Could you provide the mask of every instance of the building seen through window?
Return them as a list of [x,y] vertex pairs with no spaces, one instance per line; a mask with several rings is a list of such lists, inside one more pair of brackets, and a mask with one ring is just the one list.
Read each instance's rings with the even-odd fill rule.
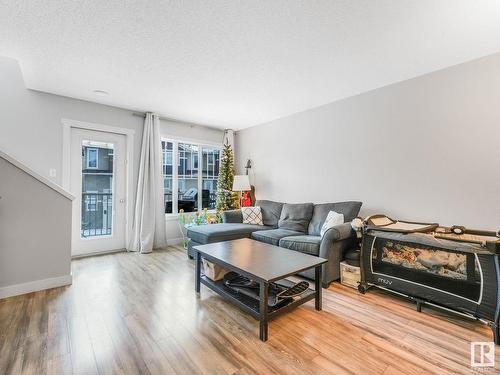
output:
[[89,141],[83,141],[82,146],[82,196],[81,219],[81,237],[90,237],[108,235],[112,235],[113,187],[113,156],[114,150],[112,144]]
[[[215,209],[215,200],[219,170],[220,148],[183,142],[167,141],[162,141],[163,163],[165,213],[177,213],[181,208],[185,212],[194,212],[205,208],[210,209]],[[178,165],[174,168],[174,162]],[[178,187],[175,192],[174,186]],[[177,203],[175,206],[173,202]]]

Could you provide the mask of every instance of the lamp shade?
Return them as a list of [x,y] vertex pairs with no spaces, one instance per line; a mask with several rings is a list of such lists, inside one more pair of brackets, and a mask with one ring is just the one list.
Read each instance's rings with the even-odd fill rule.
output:
[[248,175],[235,175],[234,177],[232,190],[235,191],[247,191],[251,190],[251,188]]

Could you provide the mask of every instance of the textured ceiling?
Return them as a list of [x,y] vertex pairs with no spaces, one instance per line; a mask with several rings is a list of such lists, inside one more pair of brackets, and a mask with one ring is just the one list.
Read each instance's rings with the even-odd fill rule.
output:
[[[261,123],[399,81],[500,51],[500,1],[467,0],[319,1],[266,0],[242,1],[118,1],[112,0],[66,1],[0,1],[0,54],[18,59],[29,88],[131,109],[156,111],[162,115],[187,121],[237,129]],[[92,93],[96,89],[109,91],[110,95],[102,97]]]

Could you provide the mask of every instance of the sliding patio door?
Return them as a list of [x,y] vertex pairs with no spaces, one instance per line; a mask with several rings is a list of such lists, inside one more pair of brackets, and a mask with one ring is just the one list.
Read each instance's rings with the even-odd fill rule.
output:
[[126,140],[124,135],[73,128],[71,134],[70,190],[76,197],[73,203],[72,238],[72,256],[111,251],[125,248],[126,214],[126,191],[125,180]]

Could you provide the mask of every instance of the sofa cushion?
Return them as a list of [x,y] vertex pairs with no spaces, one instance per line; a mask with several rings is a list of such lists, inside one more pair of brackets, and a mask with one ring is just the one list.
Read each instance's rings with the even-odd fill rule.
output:
[[203,244],[211,243],[215,242],[226,241],[243,238],[249,238],[251,233],[258,230],[269,229],[271,228],[259,225],[231,223],[222,223],[220,224],[214,224],[195,226],[188,229],[187,233],[187,237],[198,243]]
[[300,235],[298,236],[291,236],[282,238],[279,242],[279,246],[285,248],[307,254],[318,256],[320,250],[321,238],[320,236]]
[[312,218],[309,224],[308,230],[308,234],[316,236],[320,235],[321,228],[327,216],[330,211],[334,211],[344,215],[344,221],[349,222],[353,220],[359,213],[362,203],[354,201],[350,201],[346,202],[327,203],[319,204],[315,204],[314,207]]
[[263,242],[277,246],[278,246],[281,238],[289,236],[293,236],[302,234],[302,233],[295,231],[284,229],[278,228],[280,229],[264,230],[256,231],[251,234],[251,238],[261,242]]
[[290,204],[284,203],[283,207],[278,225],[279,228],[302,232],[302,233],[306,233],[308,228],[309,220],[310,222],[313,212],[313,204],[311,203]]
[[254,206],[260,206],[263,218],[264,225],[273,227],[277,228],[283,205],[283,203],[266,200],[257,200]]
[[225,223],[243,223],[243,218],[241,209],[233,209],[235,210],[231,210],[223,211],[221,212],[222,222]]

